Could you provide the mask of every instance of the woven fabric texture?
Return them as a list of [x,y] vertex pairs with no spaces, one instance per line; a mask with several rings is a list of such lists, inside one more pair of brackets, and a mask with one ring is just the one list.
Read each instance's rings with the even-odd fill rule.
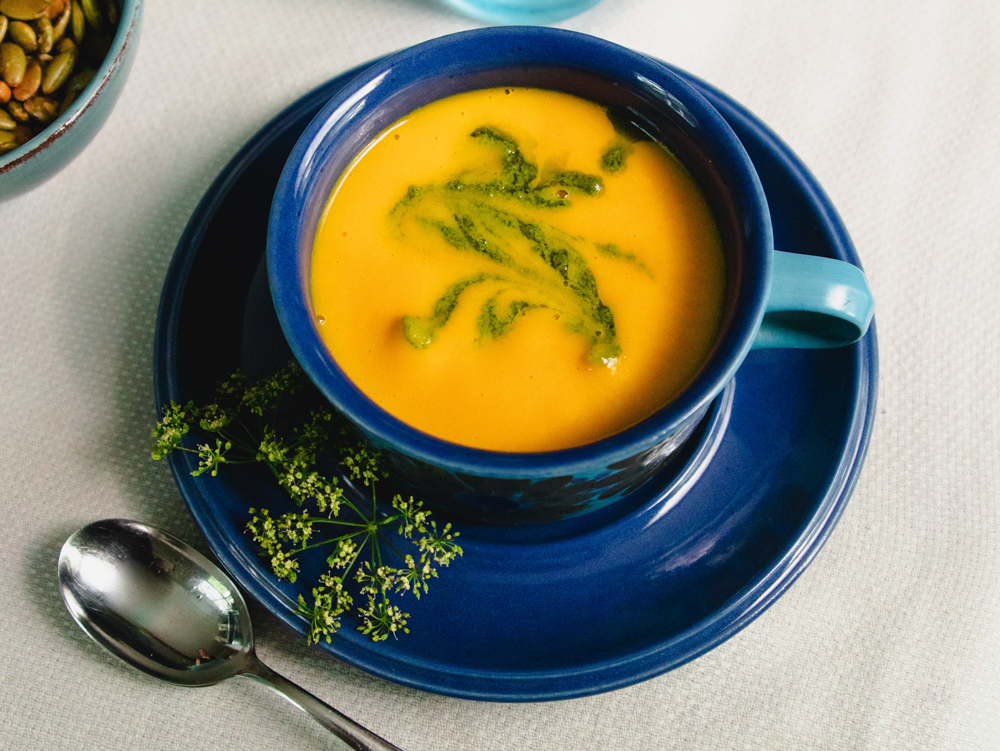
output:
[[[832,3],[773,0],[606,0],[564,25],[667,59],[722,88],[769,123],[811,167],[842,214],[866,267],[876,297],[881,366],[878,415],[866,466],[847,510],[823,551],[789,592],[745,631],[683,668],[633,687],[585,699],[530,705],[475,703],[421,693],[381,681],[310,649],[265,612],[253,610],[263,660],[408,751],[640,749],[996,749],[1000,743],[1000,318],[997,213],[1000,195],[1000,5],[988,0],[842,0]],[[318,726],[264,689],[244,680],[192,692],[168,686],[124,667],[89,641],[70,620],[56,588],[55,565],[61,543],[75,528],[104,517],[127,517],[161,526],[206,550],[164,464],[150,461],[153,329],[161,284],[183,227],[212,179],[247,139],[285,105],[331,76],[383,53],[475,25],[429,0],[160,0],[147,2],[138,57],[119,103],[97,138],[74,163],[40,189],[0,205],[0,744],[15,749],[295,749],[336,746]]]

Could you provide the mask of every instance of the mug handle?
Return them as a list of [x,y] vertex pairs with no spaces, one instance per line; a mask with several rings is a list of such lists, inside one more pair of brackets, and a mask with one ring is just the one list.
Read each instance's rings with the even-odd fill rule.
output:
[[842,261],[821,257],[774,251],[771,287],[763,321],[752,348],[830,348],[851,344],[865,335],[873,315],[873,300],[866,276],[860,268]]

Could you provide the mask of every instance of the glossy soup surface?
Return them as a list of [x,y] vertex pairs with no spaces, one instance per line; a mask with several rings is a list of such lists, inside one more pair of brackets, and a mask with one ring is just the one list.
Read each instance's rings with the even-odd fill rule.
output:
[[412,427],[457,444],[499,451],[545,451],[578,446],[618,433],[666,405],[693,379],[714,344],[723,312],[724,274],[720,239],[711,211],[691,175],[667,150],[626,127],[616,129],[603,106],[569,95],[545,90],[500,88],[459,94],[429,104],[388,127],[355,159],[335,186],[316,235],[311,271],[312,302],[323,340],[347,376],[377,404]]

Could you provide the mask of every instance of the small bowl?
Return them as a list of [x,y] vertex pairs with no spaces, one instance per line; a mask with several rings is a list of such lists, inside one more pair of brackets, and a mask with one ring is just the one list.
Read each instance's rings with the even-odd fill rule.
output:
[[576,16],[596,4],[600,0],[441,0],[445,4],[465,15],[487,23],[513,25],[542,25],[555,23]]
[[121,0],[120,21],[110,49],[94,78],[68,109],[32,140],[20,147],[0,157],[0,202],[32,189],[51,177],[73,160],[95,136],[109,116],[132,66],[138,42],[143,0]]
[[[759,179],[741,143],[716,110],[695,90],[666,67],[642,55],[591,36],[543,27],[499,27],[459,33],[420,44],[373,65],[335,96],[305,130],[286,163],[273,200],[268,229],[267,261],[270,286],[280,324],[297,360],[324,395],[382,451],[395,477],[457,520],[506,525],[552,521],[595,511],[625,498],[656,474],[692,433],[751,348],[761,324],[770,283],[773,249],[770,219]],[[389,414],[358,389],[335,362],[318,333],[310,297],[310,266],[314,237],[329,194],[343,170],[370,139],[393,122],[424,104],[462,91],[507,85],[555,89],[603,103],[630,107],[658,139],[670,144],[701,185],[718,223],[726,259],[727,302],[722,329],[713,352],[688,389],[662,409],[631,428],[591,444],[558,451],[527,453],[496,452],[462,446],[423,433]]]

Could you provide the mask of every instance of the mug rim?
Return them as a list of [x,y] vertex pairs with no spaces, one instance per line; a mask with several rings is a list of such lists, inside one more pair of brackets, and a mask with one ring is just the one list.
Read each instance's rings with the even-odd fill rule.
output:
[[[754,166],[735,133],[707,100],[668,68],[653,59],[600,38],[576,32],[544,27],[495,27],[455,33],[417,44],[374,63],[338,92],[314,118],[298,140],[283,169],[273,199],[268,225],[267,264],[272,297],[280,325],[297,361],[325,397],[364,432],[410,457],[460,473],[498,477],[511,475],[542,478],[560,474],[570,475],[600,463],[605,465],[630,458],[661,443],[711,402],[732,378],[750,349],[764,315],[771,277],[772,230],[766,199]],[[313,237],[317,227],[303,228],[304,207],[319,199],[325,207],[332,184],[317,198],[316,176],[333,144],[350,129],[338,131],[337,125],[382,102],[381,97],[442,75],[433,64],[453,60],[453,48],[474,42],[481,65],[488,49],[500,60],[491,59],[490,70],[521,67],[515,59],[528,45],[538,54],[547,45],[555,45],[571,56],[552,65],[636,84],[650,100],[660,95],[694,116],[699,127],[709,132],[733,179],[726,181],[726,189],[745,206],[740,269],[735,286],[737,303],[726,329],[719,334],[714,349],[690,383],[665,406],[625,430],[581,446],[543,452],[503,452],[465,446],[426,434],[395,417],[364,394],[343,372],[320,337],[310,306],[308,265],[301,245],[305,229]]]

